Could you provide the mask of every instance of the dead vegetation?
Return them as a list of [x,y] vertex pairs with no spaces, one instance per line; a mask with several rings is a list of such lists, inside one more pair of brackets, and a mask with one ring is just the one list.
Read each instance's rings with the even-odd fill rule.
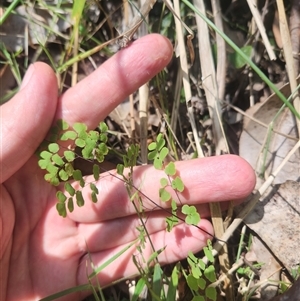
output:
[[[235,153],[245,158],[257,172],[257,190],[250,199],[248,203],[231,215],[223,216],[217,204],[211,207],[212,217],[217,237],[228,242],[218,256],[219,292],[218,300],[300,300],[299,281],[295,282],[300,274],[300,247],[299,162],[300,102],[299,97],[300,1],[256,1],[252,0],[238,1],[196,0],[192,2],[196,12],[183,1],[145,1],[141,3],[122,1],[86,1],[82,12],[74,12],[72,1],[19,1],[6,18],[5,14],[12,3],[7,1],[2,1],[1,42],[1,104],[9,100],[17,91],[28,65],[36,61],[44,61],[52,65],[59,77],[62,92],[90,73],[122,46],[126,47],[130,41],[150,32],[158,32],[168,36],[174,45],[174,57],[172,63],[153,80],[127,99],[108,116],[106,121],[110,129],[110,144],[113,150],[108,170],[118,162],[119,157],[133,140],[141,145],[140,163],[147,163],[147,146],[160,132],[168,137],[172,159],[185,160],[197,157]],[[107,289],[107,300],[129,300],[128,287],[123,283]],[[258,67],[262,74],[257,74],[251,65],[234,50],[207,22],[204,15],[222,32]],[[183,279],[178,288],[179,300],[192,300]],[[284,106],[281,95],[268,84],[262,75],[266,76],[294,109]],[[241,232],[246,231],[245,240],[240,243],[241,251],[234,247]],[[294,286],[286,292],[287,299],[278,294],[296,282]],[[220,251],[222,244],[216,242],[215,249]],[[240,224],[248,225],[247,231]]]

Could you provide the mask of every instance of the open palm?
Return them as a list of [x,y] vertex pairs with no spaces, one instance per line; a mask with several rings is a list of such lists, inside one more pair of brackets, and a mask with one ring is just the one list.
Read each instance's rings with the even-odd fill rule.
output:
[[[20,91],[11,101],[1,107],[1,151],[0,156],[1,178],[0,235],[1,244],[0,255],[0,300],[36,300],[65,289],[87,283],[87,276],[91,271],[91,259],[94,265],[99,266],[134,240],[138,234],[136,228],[139,223],[128,197],[123,183],[108,173],[97,183],[99,198],[97,205],[87,201],[83,208],[77,208],[65,218],[59,217],[55,207],[57,191],[43,180],[43,172],[39,170],[34,152],[56,119],[62,118],[70,124],[77,122],[84,122],[91,128],[95,127],[106,115],[126,97],[168,64],[172,54],[172,47],[166,39],[158,35],[150,35],[135,42],[129,47],[119,52],[88,77],[58,98],[56,78],[51,68],[42,63],[37,63],[28,71]],[[208,215],[207,203],[213,201],[240,200],[249,194],[254,185],[255,178],[251,169],[246,162],[235,156],[218,157],[175,163],[186,186],[181,201],[185,203],[196,204],[202,217]],[[159,257],[161,263],[168,263],[185,257],[188,251],[198,251],[204,246],[209,235],[196,228],[180,224],[170,233],[165,231],[165,211],[153,210],[154,204],[144,199],[144,206],[150,210],[146,225],[156,249],[167,246],[165,251]],[[137,253],[133,246],[98,275],[101,285],[105,286],[115,280],[135,274],[136,270],[131,260],[131,255]],[[136,167],[134,179],[137,186],[151,199],[158,203],[159,172],[150,166]],[[89,292],[83,292],[68,296],[63,300],[82,300]],[[209,222],[203,219],[200,226],[210,233],[214,232]],[[151,249],[147,245],[144,255],[151,255]]]

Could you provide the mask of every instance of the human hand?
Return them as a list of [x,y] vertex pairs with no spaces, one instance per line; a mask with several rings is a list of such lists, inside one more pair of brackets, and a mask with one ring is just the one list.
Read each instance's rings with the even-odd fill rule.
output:
[[[99,199],[96,204],[87,201],[84,207],[76,209],[65,218],[60,217],[55,209],[56,197],[56,189],[44,181],[43,172],[39,169],[34,152],[45,137],[52,124],[58,119],[64,119],[70,124],[83,121],[92,129],[128,95],[150,79],[169,63],[172,53],[172,47],[166,39],[158,35],[150,35],[136,41],[119,52],[89,76],[59,97],[56,78],[50,67],[42,63],[36,63],[28,70],[19,93],[11,100],[1,107],[1,124],[2,128],[0,162],[1,174],[0,239],[1,243],[0,256],[0,300],[36,300],[68,288],[87,283],[87,266],[89,266],[89,251],[94,265],[98,266],[127,245],[137,237],[137,227],[139,223],[128,197],[123,183],[110,175],[103,176],[97,185],[99,192]],[[182,203],[196,204],[202,217],[209,215],[208,202],[220,202],[228,200],[238,201],[246,197],[253,189],[255,178],[251,167],[243,160],[235,156],[223,156],[176,163],[176,167],[186,187],[181,199]],[[156,210],[148,212],[147,226],[156,249],[166,246],[166,250],[158,257],[162,264],[179,260],[187,256],[188,251],[195,252],[203,248],[210,236],[195,227],[180,224],[170,233],[166,232],[165,215],[163,211]],[[113,281],[137,273],[131,258],[136,249],[132,248],[99,274],[99,281],[103,287]],[[149,198],[157,202],[159,185],[155,180],[160,178],[160,172],[149,166],[135,168],[135,183]],[[81,300],[90,292],[83,292],[68,296],[64,300]],[[199,225],[209,233],[214,233],[211,224],[206,220],[202,219]],[[149,255],[152,249],[147,245],[144,255]]]

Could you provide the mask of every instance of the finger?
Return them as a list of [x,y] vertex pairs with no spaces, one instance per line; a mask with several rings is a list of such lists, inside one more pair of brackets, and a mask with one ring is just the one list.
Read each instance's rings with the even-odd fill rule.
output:
[[[253,189],[255,184],[255,176],[252,167],[244,160],[238,156],[230,155],[223,155],[225,156],[212,157],[179,162],[176,163],[176,168],[180,177],[185,185],[184,191],[179,194],[180,202],[172,189],[169,191],[178,204],[201,204],[210,202],[237,201],[242,199],[249,195]],[[134,214],[135,210],[129,198],[125,185],[120,179],[110,175],[102,176],[96,185],[99,190],[98,202],[94,204],[90,199],[90,187],[84,188],[83,195],[86,202],[82,208],[75,207],[74,212],[69,214],[70,218],[77,222],[97,222]],[[134,180],[134,185],[143,193],[142,198],[143,206],[148,210],[158,209],[157,204],[164,208],[170,205],[162,202],[159,199],[160,178],[165,177],[164,172],[155,170],[152,166],[142,166],[136,168],[133,174]],[[93,182],[93,177],[86,177],[86,183]]]
[[[82,223],[78,225],[78,235],[81,239],[82,243],[81,250],[87,247],[89,252],[96,252],[113,248],[130,242],[136,239],[140,233],[138,229],[141,225],[141,221],[136,214],[107,221],[95,223]],[[166,229],[167,225],[166,220],[167,217],[172,217],[171,212],[169,213],[159,210],[161,211],[152,211],[145,213],[141,217],[148,233],[152,234]],[[178,211],[179,224],[183,222],[185,217]],[[205,218],[201,206],[197,206],[198,212],[201,212],[201,218]],[[213,237],[213,233],[211,233],[211,240]]]
[[165,38],[157,34],[150,34],[134,42],[129,46],[120,51],[102,65],[95,71],[61,96],[56,117],[58,119],[64,119],[70,124],[77,122],[84,122],[91,128],[95,128],[101,120],[103,120],[115,107],[129,95],[138,89],[142,85],[153,77],[167,65],[171,59],[173,50],[170,42]]
[[[202,249],[207,243],[208,235],[194,227],[189,226],[185,224],[180,224],[174,228],[171,232],[164,231],[159,231],[150,235],[155,251],[167,247],[158,257],[160,264],[163,265],[180,260],[187,257],[189,251],[195,253]],[[106,267],[98,276],[98,278],[102,287],[112,283],[114,281],[121,278],[126,278],[136,274],[137,270],[132,260],[132,256],[135,255],[138,262],[142,263],[143,261],[139,254],[135,246],[134,246]],[[115,248],[97,253],[91,253],[83,257],[79,266],[79,283],[82,284],[87,282],[87,267],[91,267],[92,263],[96,267],[99,267],[128,245],[126,244]],[[153,251],[148,242],[146,244],[146,248],[142,250],[144,258],[148,260]],[[213,231],[210,223],[204,219],[198,225],[209,232]],[[90,274],[92,271],[90,268]],[[92,262],[90,260],[91,257]]]
[[1,106],[1,126],[2,133],[0,143],[2,148],[0,154],[1,177],[1,181],[4,181],[17,171],[32,155],[45,136],[52,122],[55,113],[57,101],[57,81],[54,73],[50,67],[43,63],[36,63],[30,66],[24,78],[20,91],[8,102]]

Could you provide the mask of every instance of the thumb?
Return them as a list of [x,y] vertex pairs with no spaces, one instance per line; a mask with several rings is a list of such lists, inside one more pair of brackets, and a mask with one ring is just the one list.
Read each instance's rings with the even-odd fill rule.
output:
[[58,96],[58,90],[56,76],[50,67],[43,63],[36,63],[30,66],[25,75],[19,92],[8,102],[1,106],[0,110],[1,118],[1,131],[0,142],[1,152],[0,152],[1,182],[3,182],[13,174],[21,167],[22,167],[35,151],[44,138],[52,123],[56,108]]

